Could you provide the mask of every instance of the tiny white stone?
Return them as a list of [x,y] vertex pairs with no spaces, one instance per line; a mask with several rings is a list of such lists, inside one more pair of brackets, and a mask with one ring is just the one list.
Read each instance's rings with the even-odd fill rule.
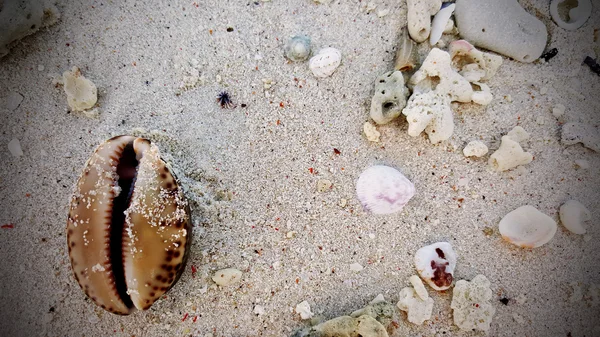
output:
[[390,10],[388,9],[381,9],[377,10],[377,16],[381,18],[382,17],[387,16],[385,15],[389,14]]
[[510,95],[506,95],[505,98],[507,102],[512,103],[513,101],[512,96]]
[[19,140],[15,138],[13,138],[8,144],[8,148],[10,152],[13,156],[18,157],[23,155],[23,152],[21,148]]
[[44,71],[45,67],[42,65],[38,65],[38,68],[37,66],[38,71]]
[[317,190],[320,192],[326,192],[330,191],[332,186],[332,182],[330,180],[324,179],[319,179],[317,183]]
[[232,268],[228,268],[217,271],[213,276],[212,279],[217,285],[222,286],[226,286],[241,280],[242,275],[242,271]]
[[548,88],[546,87],[542,87],[540,90],[540,94],[542,95],[546,95],[548,92]]
[[545,123],[544,117],[543,116],[539,116],[536,120],[536,123],[539,125],[544,125]]
[[509,137],[513,140],[519,143],[520,143],[528,139],[529,139],[530,135],[520,126],[516,126],[506,135]]
[[307,301],[303,301],[296,306],[295,311],[296,313],[300,315],[301,319],[305,320],[308,319],[312,318],[314,314],[311,311],[309,303]]
[[265,310],[264,307],[260,306],[261,305],[256,305],[253,310],[254,314],[259,315],[259,316],[265,314]]
[[370,239],[375,239],[376,235],[372,233],[369,233],[368,235]]
[[365,122],[363,126],[363,131],[368,141],[373,142],[379,142],[380,138],[380,134],[377,130],[375,126],[368,122]]
[[385,298],[384,298],[383,294],[379,294],[368,304],[372,305],[383,302],[385,302]]
[[583,169],[585,170],[590,168],[590,164],[589,163],[587,160],[579,159],[580,160],[575,160],[575,164],[579,167],[577,168]]
[[552,114],[557,118],[561,116],[565,113],[566,109],[566,107],[565,106],[561,104],[557,104],[554,108],[553,107]]
[[359,272],[363,270],[364,268],[363,266],[358,263],[352,263],[350,266],[350,270],[354,271],[355,272]]

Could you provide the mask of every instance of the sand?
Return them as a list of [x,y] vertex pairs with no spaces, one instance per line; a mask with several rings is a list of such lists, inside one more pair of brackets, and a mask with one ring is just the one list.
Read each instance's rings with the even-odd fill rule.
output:
[[[19,93],[25,98],[16,109],[0,108],[0,225],[0,246],[0,335],[11,336],[286,336],[306,325],[292,309],[305,299],[315,314],[325,320],[360,309],[380,293],[394,303],[415,272],[412,259],[417,248],[439,241],[450,241],[458,256],[455,278],[469,280],[481,273],[491,281],[496,311],[489,336],[600,336],[600,304],[589,296],[590,284],[600,284],[600,169],[600,155],[579,145],[566,147],[559,142],[561,124],[572,121],[600,125],[600,78],[581,64],[586,55],[593,56],[593,30],[600,28],[600,8],[596,7],[589,22],[576,32],[559,29],[550,19],[547,1],[521,0],[521,4],[544,21],[551,36],[549,45],[560,53],[548,63],[523,64],[506,58],[497,75],[489,82],[495,100],[487,107],[470,104],[455,105],[455,130],[452,139],[432,146],[425,136],[413,138],[407,135],[407,123],[401,119],[380,128],[381,143],[370,143],[362,133],[376,77],[391,69],[400,29],[406,24],[406,2],[378,1],[378,9],[390,9],[383,18],[365,11],[366,1],[339,1],[319,6],[308,0],[257,2],[215,0],[166,4],[130,1],[59,2],[60,22],[21,41],[0,62],[0,102]],[[96,146],[111,136],[134,133],[152,139],[175,169],[193,209],[194,241],[186,269],[176,286],[148,310],[125,317],[111,315],[87,300],[71,273],[64,232],[69,199],[83,165]],[[587,236],[574,235],[561,226],[552,241],[534,250],[518,248],[501,239],[497,229],[501,216],[527,203],[558,221],[558,208],[568,199],[580,200],[591,212]],[[375,163],[397,167],[415,184],[417,193],[401,213],[380,217],[364,212],[355,195],[355,182],[361,172]],[[461,152],[471,140],[482,140],[492,152],[500,146],[500,138],[518,124],[532,135],[522,146],[536,157],[522,172],[491,172],[486,159],[466,159]],[[299,32],[311,36],[315,50],[332,45],[343,53],[343,63],[331,77],[316,80],[305,63],[288,63],[283,56],[284,41]],[[52,85],[52,77],[76,66],[98,86],[98,119],[69,111],[63,88]],[[483,333],[462,333],[452,324],[451,291],[439,293],[427,288],[434,299],[433,319],[420,326],[411,325],[402,312],[396,336],[469,336]],[[231,267],[244,271],[241,283],[218,289],[210,278],[216,270]],[[228,90],[237,107],[223,110],[214,100],[221,90]],[[11,156],[7,143],[19,138],[24,154],[20,157]],[[326,179],[333,183],[329,192],[317,192],[317,181]],[[566,113],[557,120],[551,110],[559,103],[566,106]],[[577,169],[574,161],[588,160],[590,169]],[[582,297],[573,296],[572,281],[581,289]],[[265,95],[263,79],[275,82]],[[358,273],[350,269],[355,262],[365,268]]]

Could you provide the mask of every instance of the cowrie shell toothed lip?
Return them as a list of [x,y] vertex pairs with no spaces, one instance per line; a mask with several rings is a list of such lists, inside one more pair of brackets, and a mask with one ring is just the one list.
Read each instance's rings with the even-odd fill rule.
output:
[[124,315],[132,313],[135,309],[146,310],[176,283],[183,270],[190,246],[192,229],[188,204],[175,178],[160,156],[158,148],[147,139],[130,136],[119,136],[110,139],[100,145],[86,163],[72,196],[67,224],[67,244],[72,268],[76,279],[87,296],[100,307],[112,313]]

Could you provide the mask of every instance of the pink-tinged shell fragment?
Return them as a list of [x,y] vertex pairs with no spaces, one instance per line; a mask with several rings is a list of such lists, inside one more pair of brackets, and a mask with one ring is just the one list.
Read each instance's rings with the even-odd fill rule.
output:
[[131,313],[134,308],[145,310],[174,284],[182,271],[191,234],[188,206],[173,176],[160,158],[157,147],[147,140],[130,136],[120,136],[111,139],[100,145],[86,164],[73,195],[67,225],[67,238],[71,262],[75,277],[88,297],[98,305],[111,313],[126,315]]
[[434,289],[440,291],[445,290],[451,287],[453,280],[453,275],[457,260],[457,257],[450,244],[446,242],[439,242],[420,248],[415,255],[415,266],[421,278],[429,284]]
[[377,165],[369,168],[360,175],[356,187],[357,195],[359,200],[365,209],[375,214],[389,214],[401,211],[406,203],[411,199],[415,192],[414,185],[401,173],[397,170],[387,166]]

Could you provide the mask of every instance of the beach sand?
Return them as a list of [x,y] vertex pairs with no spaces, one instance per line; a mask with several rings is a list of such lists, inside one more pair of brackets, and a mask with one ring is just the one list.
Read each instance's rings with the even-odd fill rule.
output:
[[[590,294],[590,285],[600,285],[600,155],[579,145],[567,146],[560,143],[561,125],[568,121],[600,125],[600,78],[581,62],[587,55],[594,57],[594,30],[600,28],[600,7],[596,6],[588,23],[577,31],[560,30],[550,19],[547,0],[527,0],[519,2],[548,26],[550,47],[558,48],[559,54],[548,62],[525,64],[507,59],[489,82],[495,100],[488,106],[455,103],[455,128],[453,138],[434,146],[424,136],[410,138],[404,118],[380,127],[381,143],[368,142],[361,130],[368,119],[374,79],[391,68],[400,31],[406,24],[406,2],[376,1],[377,9],[390,9],[384,18],[366,10],[367,1],[338,1],[322,6],[309,1],[210,1],[161,3],[130,1],[57,2],[62,19],[56,24],[22,40],[0,62],[0,102],[16,91],[25,98],[16,110],[0,109],[0,225],[0,244],[0,335],[14,336],[287,336],[307,325],[292,308],[306,299],[316,315],[326,320],[360,309],[380,293],[395,305],[400,289],[410,285],[408,278],[416,273],[412,259],[418,248],[441,240],[451,243],[459,258],[454,278],[470,280],[480,273],[490,279],[496,311],[489,336],[600,336],[600,302]],[[123,317],[105,312],[85,297],[72,273],[66,246],[65,227],[70,197],[86,160],[102,141],[122,133],[148,137],[160,147],[163,158],[171,163],[191,204],[195,233],[187,266],[178,284],[148,310]],[[571,234],[561,224],[554,238],[542,247],[524,250],[502,240],[497,227],[502,216],[527,203],[558,221],[558,207],[570,198],[580,201],[593,213],[586,236]],[[363,210],[355,195],[355,182],[362,171],[377,163],[399,168],[414,184],[417,192],[401,213],[378,217]],[[312,37],[313,51],[330,46],[342,51],[342,64],[330,78],[316,79],[305,62],[289,63],[283,55],[283,44],[299,32]],[[427,287],[435,302],[432,318],[420,327],[408,322],[402,312],[395,336],[479,336],[485,333],[463,333],[452,323],[451,290],[439,293]],[[98,86],[98,119],[69,111],[63,87],[52,85],[52,77],[75,66]],[[532,135],[522,146],[536,157],[523,171],[492,172],[486,161],[500,145],[500,138],[518,124]],[[216,270],[230,267],[244,272],[241,282],[219,289],[210,278]],[[464,158],[461,150],[471,139],[486,142],[491,152],[481,159]],[[236,108],[221,109],[215,96],[224,89],[231,94]],[[25,154],[13,157],[6,145],[17,137]],[[317,182],[325,178],[334,184],[329,192],[317,192]],[[566,113],[558,119],[551,114],[556,103],[566,105]],[[588,160],[590,169],[576,169],[575,160]],[[365,267],[358,273],[349,268],[354,262]],[[265,91],[263,79],[276,82]],[[264,314],[253,313],[256,305],[264,307]],[[427,55],[428,46],[420,46],[421,57]],[[579,299],[571,283],[584,294]],[[448,42],[457,36],[443,36]]]

